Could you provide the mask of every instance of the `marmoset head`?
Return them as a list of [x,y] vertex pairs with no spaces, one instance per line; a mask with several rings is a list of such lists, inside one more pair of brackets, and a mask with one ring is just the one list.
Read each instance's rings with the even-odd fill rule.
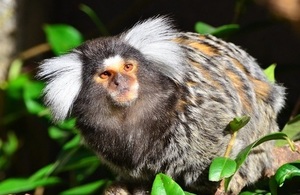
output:
[[117,36],[96,39],[88,41],[68,53],[61,56],[46,60],[42,63],[38,76],[47,80],[47,85],[44,91],[46,104],[50,107],[55,120],[64,120],[72,110],[75,100],[93,102],[96,110],[107,106],[108,104],[115,107],[128,107],[142,96],[146,98],[157,91],[164,87],[164,82],[166,87],[168,82],[178,83],[182,82],[186,66],[184,66],[185,59],[180,47],[174,40],[176,37],[176,32],[169,23],[169,20],[163,17],[160,17],[137,24],[131,29]]

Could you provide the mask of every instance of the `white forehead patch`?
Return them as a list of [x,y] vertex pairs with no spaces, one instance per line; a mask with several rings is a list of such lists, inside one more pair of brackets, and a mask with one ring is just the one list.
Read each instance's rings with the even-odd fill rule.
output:
[[119,55],[115,55],[117,56],[110,57],[104,60],[103,64],[104,66],[105,67],[117,65],[124,63],[124,59]]

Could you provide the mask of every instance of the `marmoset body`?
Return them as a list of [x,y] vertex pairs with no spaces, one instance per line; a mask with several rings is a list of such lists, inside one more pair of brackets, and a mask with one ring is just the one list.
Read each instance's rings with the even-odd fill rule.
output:
[[[120,35],[90,40],[66,54],[43,61],[38,76],[47,80],[45,91],[45,102],[50,108],[56,121],[64,119],[69,115],[76,117],[78,126],[86,144],[114,171],[119,174],[121,180],[129,187],[109,188],[107,193],[116,194],[121,191],[133,194],[148,194],[155,175],[161,172],[170,176],[186,190],[201,194],[212,194],[216,191],[217,183],[208,182],[208,167],[215,156],[223,156],[231,136],[227,128],[230,121],[235,117],[247,115],[251,117],[250,122],[239,131],[230,156],[234,158],[244,147],[266,134],[277,131],[276,117],[284,103],[284,88],[268,80],[254,58],[238,47],[213,36],[179,31],[175,29],[167,17],[156,17],[138,23],[130,29]],[[238,172],[234,176],[229,188],[229,193],[236,194],[246,185],[254,183],[263,176],[264,171],[272,167],[272,143],[266,143],[255,149]]]

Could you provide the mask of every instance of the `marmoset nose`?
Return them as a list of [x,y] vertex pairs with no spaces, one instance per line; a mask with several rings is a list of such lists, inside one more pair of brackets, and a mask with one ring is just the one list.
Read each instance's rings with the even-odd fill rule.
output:
[[117,86],[119,86],[119,81],[116,79],[114,79],[113,83]]
[[117,87],[123,87],[127,85],[126,82],[127,80],[126,79],[122,74],[119,73],[115,74],[115,75],[112,82],[113,82],[113,84]]

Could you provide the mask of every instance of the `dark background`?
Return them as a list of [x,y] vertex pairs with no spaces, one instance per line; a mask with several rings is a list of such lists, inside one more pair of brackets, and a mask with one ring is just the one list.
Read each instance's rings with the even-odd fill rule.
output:
[[[210,1],[198,0],[176,0],[172,1],[162,0],[112,0],[108,1],[82,0],[20,0],[18,11],[18,31],[15,33],[18,38],[18,51],[21,52],[36,45],[46,42],[43,30],[42,29],[44,24],[66,23],[75,27],[88,39],[94,38],[99,36],[99,32],[95,24],[91,21],[89,17],[79,9],[79,4],[84,3],[93,9],[107,28],[111,35],[115,35],[130,27],[139,20],[160,14],[168,14],[173,18],[177,27],[184,31],[194,31],[194,26],[197,21],[201,21],[209,24],[213,26],[218,26],[235,22],[241,26],[241,32],[227,39],[243,48],[250,54],[257,59],[260,65],[265,68],[273,63],[277,63],[276,76],[277,81],[283,84],[287,89],[287,102],[285,108],[279,118],[280,125],[283,126],[290,117],[292,113],[299,113],[296,105],[299,101],[300,83],[300,32],[295,29],[289,21],[283,20],[273,16],[267,7],[259,5],[252,1],[249,1],[237,19],[235,8],[236,2],[232,0],[214,0]],[[38,124],[34,123],[34,118],[26,118],[15,126],[22,126],[23,131],[17,136],[24,137],[24,141],[23,146],[20,150],[11,171],[12,175],[27,175],[31,173],[56,157],[57,146],[55,146],[47,136],[47,132],[41,130],[42,124]],[[43,55],[40,55],[26,61],[25,68],[34,70],[42,59],[53,56],[53,53],[49,52]],[[51,148],[47,154],[44,152],[47,147]]]

